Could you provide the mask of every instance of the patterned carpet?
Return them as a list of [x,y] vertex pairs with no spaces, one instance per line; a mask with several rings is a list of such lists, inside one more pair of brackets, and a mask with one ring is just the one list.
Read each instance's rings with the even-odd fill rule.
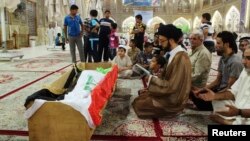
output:
[[[185,109],[183,113],[179,117],[172,119],[156,119],[142,120],[137,117],[131,105],[131,103],[137,95],[137,91],[143,87],[141,80],[136,79],[132,80],[118,80],[117,85],[117,89],[104,111],[103,120],[102,125],[97,128],[91,140],[148,140],[152,141],[156,140],[171,141],[182,141],[186,140],[199,141],[207,140],[206,136],[207,134],[207,125],[212,123],[208,118],[209,112],[199,112],[189,109]],[[49,76],[44,78],[39,81],[20,90],[0,100],[0,141],[28,141],[27,133],[25,131],[23,136],[7,135],[3,135],[3,130],[26,131],[28,130],[27,125],[27,121],[24,119],[23,114],[25,110],[23,105],[26,97],[36,91],[41,89],[44,84],[52,82],[60,76],[66,69],[56,72],[55,71],[70,64],[68,61],[64,60],[67,56],[63,58],[64,54],[58,53],[54,53],[49,55],[33,59],[34,60],[27,60],[8,64],[7,67],[1,68],[0,79],[0,83],[1,95],[17,88],[18,85],[25,84],[40,78],[45,75],[49,74]],[[211,69],[209,80],[209,83],[216,78],[217,71]],[[213,63],[212,68],[217,68],[219,58],[217,56],[213,56]],[[121,103],[115,103],[119,98]],[[117,107],[113,106],[117,104]],[[11,70],[13,71],[6,71]]]
[[20,71],[31,72],[48,72],[55,71],[59,68],[61,68],[65,66],[71,64],[68,62],[63,61],[65,60],[59,59],[50,59],[46,58],[42,59],[34,58],[36,59],[31,59],[23,60],[11,63],[5,64],[0,66],[0,70],[3,71],[11,71],[16,72]]
[[3,130],[16,130],[27,131],[27,121],[24,119],[23,114],[25,110],[24,105],[23,107],[26,97],[39,90],[46,84],[48,84],[52,82],[62,75],[60,74],[62,73],[56,73],[38,82],[11,95],[2,99],[1,98],[0,107],[0,111],[1,109],[0,116],[0,129]]
[[[70,53],[66,52],[64,53],[53,53],[45,56],[37,57],[38,58],[45,59],[43,58],[52,59],[60,59],[65,61],[66,62],[71,62],[71,57]],[[80,59],[79,54],[80,53],[76,53],[76,57],[78,61]]]
[[[130,105],[130,112],[125,118],[122,112],[112,113],[108,106],[104,112],[103,121],[102,125],[96,129],[93,137],[98,136],[105,137],[104,134],[109,136],[108,140],[112,140],[116,137],[124,137],[122,136],[131,137],[138,137],[137,140],[144,139],[142,140],[152,137],[154,137],[150,139],[156,140],[162,137],[167,140],[189,140],[189,138],[192,140],[203,140],[207,134],[207,125],[213,123],[209,120],[208,115],[212,112],[201,112],[197,113],[197,111],[189,109],[185,109],[183,113],[179,117],[172,119],[161,119],[151,120],[153,119],[145,120],[139,119],[136,115],[132,107]],[[118,80],[118,88],[131,88],[131,98],[129,102],[131,103],[137,95],[138,90],[143,87],[141,81],[142,80]],[[113,97],[117,94],[116,92]]]
[[0,72],[0,87],[1,91],[0,92],[0,96],[4,95],[9,92],[13,90],[14,90],[22,85],[26,84],[41,77],[47,75],[45,74],[49,74],[45,72],[9,72],[5,71],[7,72]]

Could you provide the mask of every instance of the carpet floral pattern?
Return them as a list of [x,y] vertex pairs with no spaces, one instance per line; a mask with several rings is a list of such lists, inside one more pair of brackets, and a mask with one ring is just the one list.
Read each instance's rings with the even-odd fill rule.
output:
[[14,90],[19,87],[33,81],[34,80],[46,75],[49,73],[39,72],[0,72],[0,96],[5,94],[13,90]]
[[3,71],[14,71],[12,72],[23,71],[29,72],[36,71],[45,72],[54,71],[65,66],[71,64],[68,62],[66,62],[60,59],[51,59],[45,58],[43,59],[30,59],[18,61],[0,66],[0,70]]
[[42,80],[38,82],[11,95],[5,98],[0,100],[0,122],[0,130],[17,130],[26,131],[28,130],[27,125],[27,121],[24,117],[23,115],[25,111],[24,103],[27,97],[33,93],[39,90],[46,84],[48,84],[52,82],[62,75],[59,72],[58,74],[54,74],[49,77]]
[[[94,136],[112,136],[143,137],[159,137],[164,141],[183,141],[187,140],[194,141],[200,141],[207,140],[206,136],[207,134],[207,125],[212,123],[207,116],[212,112],[199,112],[187,108],[177,117],[170,119],[158,119],[158,123],[151,119],[144,120],[137,117],[131,105],[134,99],[138,96],[137,91],[142,88],[143,88],[142,81],[138,79],[130,80],[123,80],[119,79],[117,82],[117,89],[122,91],[116,91],[111,99],[103,113],[103,120],[101,125],[97,127],[94,133]],[[16,88],[17,85],[28,83],[33,80],[66,66],[70,64],[70,58],[69,54],[63,53],[53,53],[49,55],[40,57],[30,60],[19,61],[5,65],[5,67],[0,67],[1,72],[0,75],[0,85],[1,93],[5,93]],[[25,109],[23,105],[26,97],[40,89],[46,84],[50,83],[57,79],[65,71],[71,67],[68,68],[56,73],[37,82],[3,99],[0,99],[0,130],[11,130],[28,131],[27,120],[23,116]],[[215,69],[217,68],[219,57],[213,55],[213,62],[209,77],[209,82],[213,81],[218,73]],[[0,141],[27,141],[29,137],[0,135]],[[120,98],[129,98],[126,100],[122,100],[124,105],[117,105],[118,110],[113,108],[115,107],[113,102]],[[119,106],[128,108],[128,111],[121,108]],[[116,99],[112,101],[115,97]]]

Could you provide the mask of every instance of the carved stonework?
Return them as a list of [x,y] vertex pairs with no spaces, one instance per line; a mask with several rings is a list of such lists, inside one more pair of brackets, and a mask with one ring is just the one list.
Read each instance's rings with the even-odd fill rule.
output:
[[191,5],[189,1],[190,0],[179,0],[177,4],[177,11],[180,13],[187,13],[191,12]]

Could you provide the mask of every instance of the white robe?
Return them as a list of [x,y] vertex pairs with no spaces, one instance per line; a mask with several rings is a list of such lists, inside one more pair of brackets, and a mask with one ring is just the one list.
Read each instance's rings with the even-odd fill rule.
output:
[[[250,75],[248,74],[247,73],[245,69],[241,72],[239,79],[238,77],[238,79],[232,86],[230,90],[234,96],[235,97],[235,101],[228,100],[218,101],[212,101],[215,112],[217,110],[221,111],[224,107],[224,110],[226,110],[224,106],[226,104],[234,105],[235,106],[240,109],[250,109]],[[235,124],[250,124],[250,118],[242,118],[241,116],[237,116],[235,117],[224,117],[227,119],[234,119],[236,120],[232,123]]]
[[54,44],[54,40],[55,30],[52,28],[48,28],[47,31],[47,36],[49,40],[49,46],[52,46]]

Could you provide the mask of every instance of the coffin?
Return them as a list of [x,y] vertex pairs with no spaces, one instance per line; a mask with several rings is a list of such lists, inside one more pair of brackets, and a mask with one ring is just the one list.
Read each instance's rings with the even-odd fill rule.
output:
[[[28,120],[29,140],[32,141],[89,141],[95,129],[96,128],[90,128],[85,118],[82,114],[71,107],[67,105],[60,102],[55,102],[45,102]],[[64,75],[49,86],[47,88],[56,93],[57,92],[63,91],[62,87],[64,86],[66,80],[69,73],[67,71]],[[79,64],[79,68],[86,70],[93,70],[98,67],[107,68],[111,68],[109,67],[115,68],[109,63],[82,63],[84,64]],[[108,99],[107,99],[102,106],[101,111],[98,113],[101,117],[103,109],[105,109]],[[114,82],[111,92],[111,96],[115,88],[115,84]],[[113,73],[109,75],[113,75],[117,80],[117,75],[112,72]],[[114,73],[118,73],[116,70]],[[31,103],[29,106],[33,105]],[[96,123],[99,124],[101,123]]]

